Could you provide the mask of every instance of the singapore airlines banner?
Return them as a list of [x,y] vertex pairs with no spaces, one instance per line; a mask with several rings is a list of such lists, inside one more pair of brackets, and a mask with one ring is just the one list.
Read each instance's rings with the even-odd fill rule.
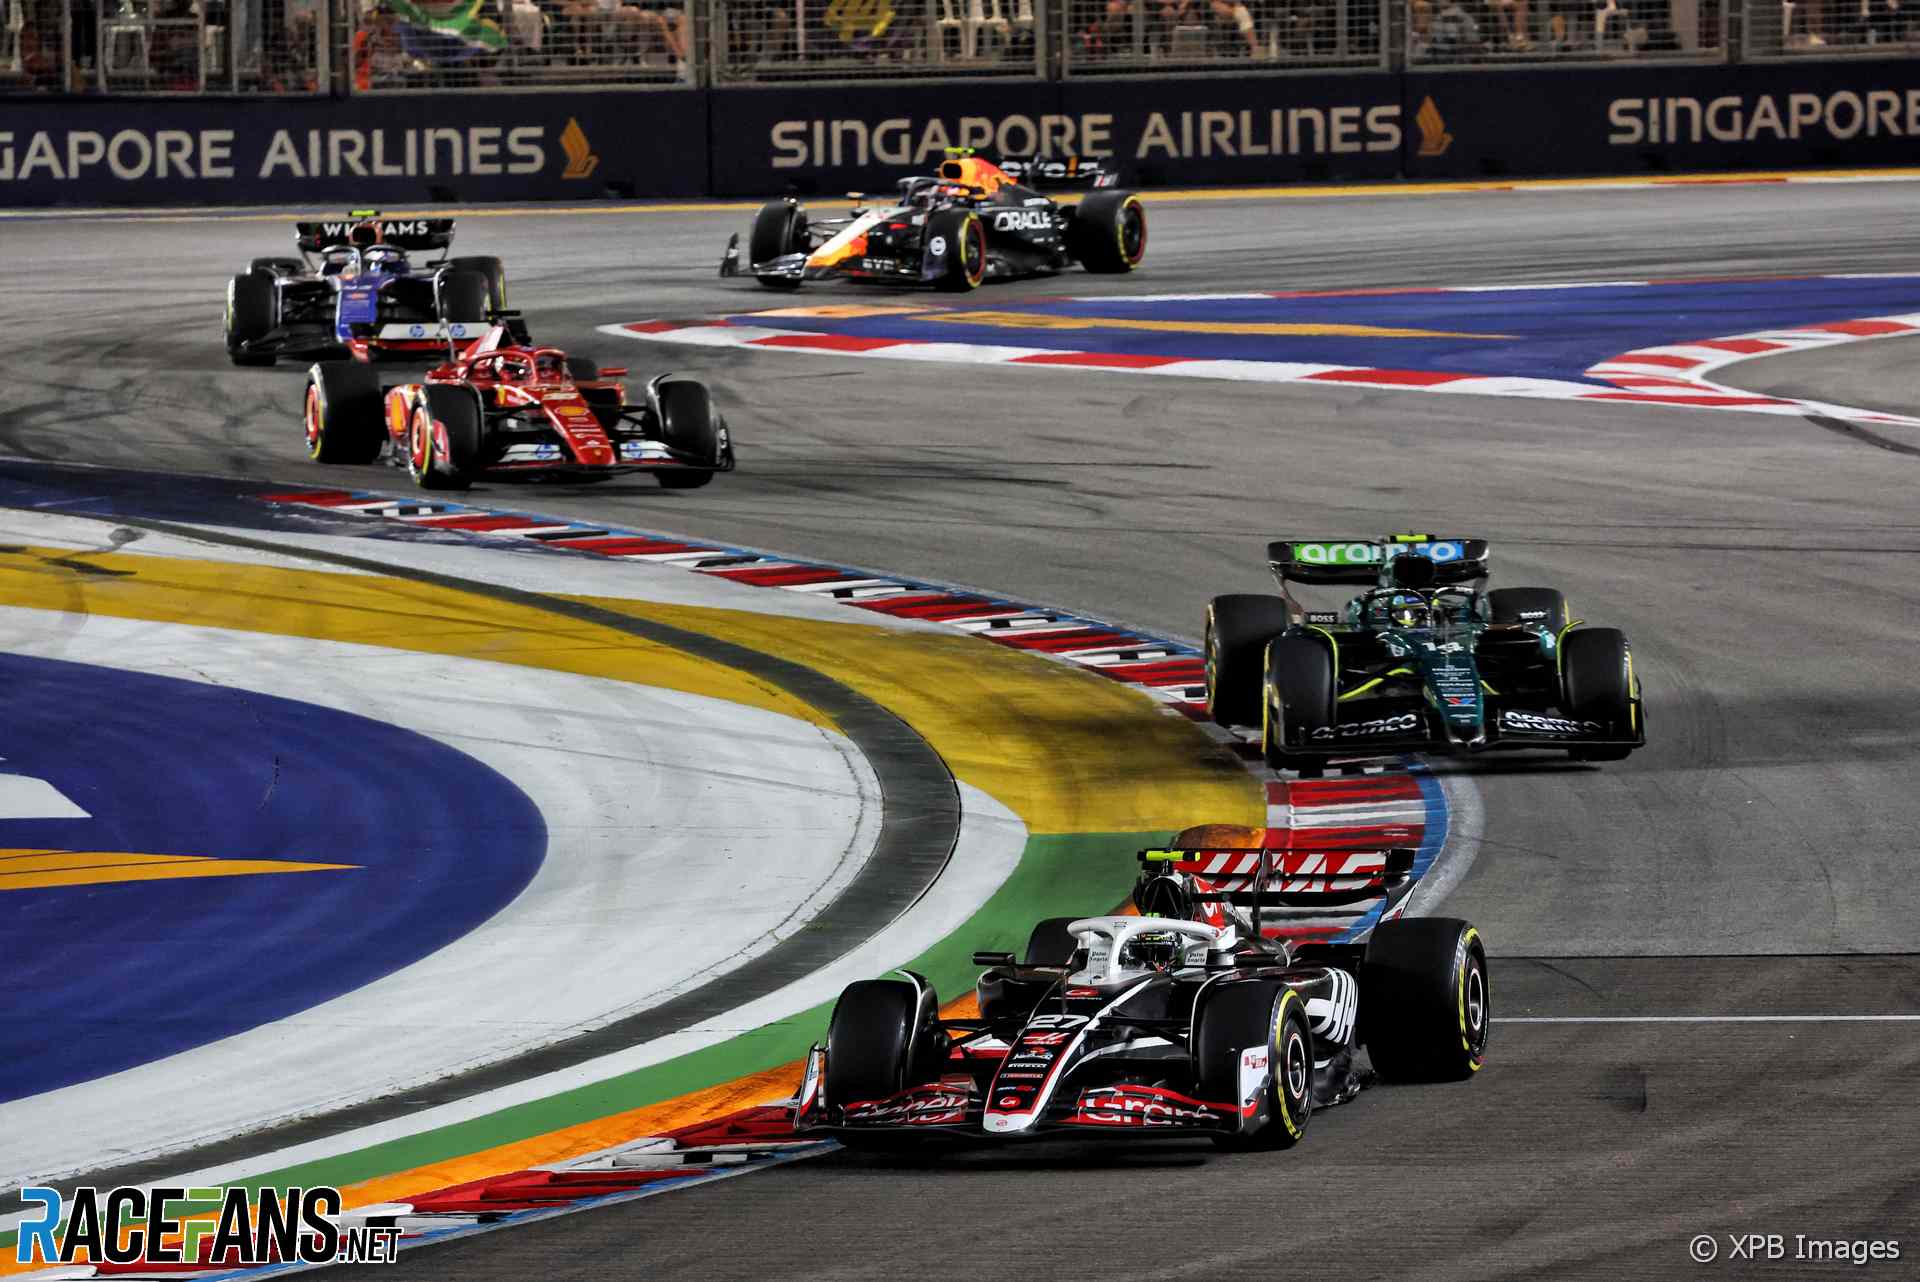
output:
[[100,100],[54,103],[19,98],[0,105],[0,206],[275,203],[376,203],[439,200],[583,199],[609,191],[661,195],[698,195],[706,189],[705,106],[696,94],[654,93],[627,95],[455,95],[393,99],[303,100]]

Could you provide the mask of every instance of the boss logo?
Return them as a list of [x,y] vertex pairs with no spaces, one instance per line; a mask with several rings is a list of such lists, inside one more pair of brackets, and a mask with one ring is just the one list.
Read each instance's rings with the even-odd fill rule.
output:
[[995,215],[994,227],[996,231],[1018,230],[1023,231],[1042,231],[1052,229],[1053,223],[1051,215],[1047,211],[1022,209],[1002,212]]
[[1418,715],[1414,713],[1405,713],[1396,716],[1381,718],[1334,727],[1316,727],[1310,735],[1311,739],[1321,741],[1365,737],[1412,731],[1420,725]]

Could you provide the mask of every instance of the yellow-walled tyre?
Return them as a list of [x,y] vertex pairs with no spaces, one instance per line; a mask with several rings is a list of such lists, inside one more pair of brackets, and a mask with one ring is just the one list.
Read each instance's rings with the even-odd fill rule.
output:
[[1399,1082],[1438,1082],[1473,1078],[1484,1062],[1491,1019],[1490,991],[1485,950],[1476,928],[1461,919],[1415,917],[1381,924],[1369,939],[1361,976],[1359,1033],[1374,1068],[1384,1080]]

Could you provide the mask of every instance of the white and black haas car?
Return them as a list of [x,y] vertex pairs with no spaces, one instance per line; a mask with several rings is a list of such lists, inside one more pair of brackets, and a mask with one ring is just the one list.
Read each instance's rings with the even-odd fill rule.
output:
[[[737,234],[730,239],[719,272],[724,277],[750,273],[767,288],[792,289],[806,281],[838,277],[868,282],[921,285],[957,292],[972,290],[987,280],[1054,273],[1078,264],[1095,273],[1130,273],[1144,258],[1147,236],[1146,214],[1138,195],[1113,188],[1114,172],[1091,162],[1036,160],[1000,165],[955,147],[936,173],[900,179],[896,198],[865,203],[861,194],[853,194],[854,207],[842,217],[813,221],[796,197],[768,202],[756,216],[743,266]],[[1038,190],[1041,184],[1087,188],[1078,205],[1063,205]]]
[[[1452,918],[1395,919],[1379,925],[1364,944],[1296,946],[1267,936],[1259,924],[1261,906],[1287,904],[1302,886],[1344,879],[1378,895],[1384,882],[1405,882],[1413,855],[1398,851],[1373,875],[1340,878],[1295,872],[1273,879],[1299,851],[1144,851],[1143,915],[1044,921],[1035,927],[1022,961],[1007,953],[977,953],[979,1018],[942,1019],[937,994],[917,975],[858,982],[845,989],[833,1012],[826,1043],[811,1050],[796,1107],[795,1130],[830,1134],[851,1146],[886,1147],[960,1138],[985,1142],[1060,1133],[1142,1136],[1208,1136],[1225,1148],[1286,1148],[1303,1139],[1314,1109],[1349,1101],[1373,1081],[1438,1082],[1470,1079],[1484,1062],[1490,1011],[1486,953],[1475,928]],[[1251,928],[1145,913],[1160,902],[1165,882],[1229,856],[1245,864],[1242,876],[1216,876],[1182,894],[1225,897],[1250,912]]]

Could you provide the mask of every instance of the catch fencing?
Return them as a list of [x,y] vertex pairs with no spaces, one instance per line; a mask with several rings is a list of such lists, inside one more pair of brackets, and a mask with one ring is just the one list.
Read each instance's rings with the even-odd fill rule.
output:
[[1267,76],[1569,66],[1610,67],[1680,63],[1739,65],[1847,58],[1908,58],[1920,52],[1920,0],[0,0],[0,95],[143,95],[348,96],[471,91],[717,88],[837,83],[1084,79],[1167,75]]

